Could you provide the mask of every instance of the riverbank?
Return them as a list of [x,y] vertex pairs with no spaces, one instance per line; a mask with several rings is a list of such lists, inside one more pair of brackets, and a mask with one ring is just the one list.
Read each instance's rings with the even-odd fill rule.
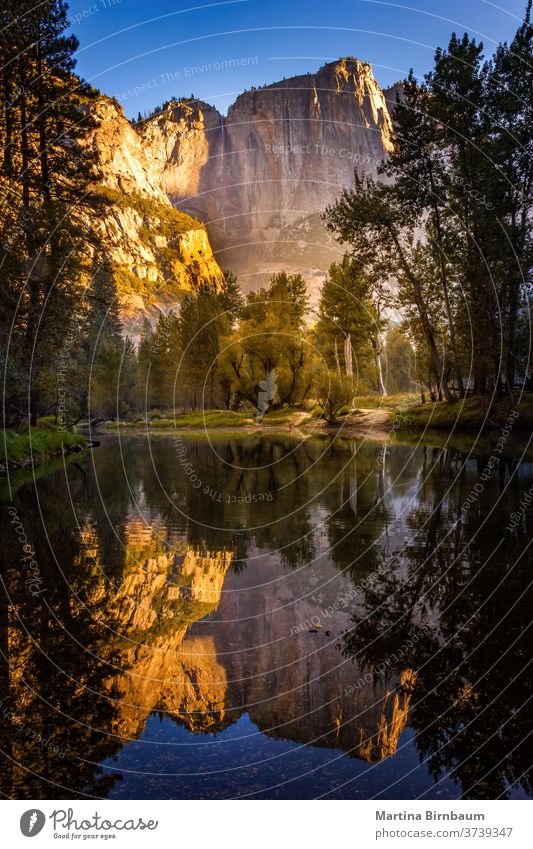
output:
[[239,431],[248,430],[256,432],[265,429],[269,430],[278,429],[287,430],[305,424],[320,423],[316,409],[307,412],[290,408],[284,408],[267,413],[259,423],[256,419],[256,415],[253,411],[237,412],[222,410],[207,410],[203,411],[177,414],[173,416],[159,416],[146,419],[142,418],[126,421],[110,421],[101,423],[98,427],[104,431],[140,431],[145,432],[170,431],[175,432],[176,430],[189,432],[198,431],[225,431],[230,432],[237,428]]
[[488,396],[474,396],[459,400],[451,404],[439,402],[413,405],[402,411],[398,410],[391,418],[398,417],[400,430],[414,430],[431,429],[450,432],[483,432],[496,431],[506,427],[511,416],[513,417],[513,431],[533,431],[533,393],[516,393],[516,397],[492,398]]
[[125,421],[109,421],[99,424],[100,429],[113,431],[122,430],[154,430],[199,429],[207,430],[223,428],[229,429],[240,428],[253,424],[253,418],[251,413],[237,412],[222,410],[207,410],[202,411],[177,414],[173,416],[161,415],[154,416],[153,413],[148,419],[141,418]]
[[322,433],[360,438],[368,437],[387,439],[392,431],[406,433],[430,430],[468,434],[495,431],[504,427],[513,413],[514,430],[525,432],[533,430],[533,393],[525,393],[513,400],[509,397],[494,399],[476,396],[459,400],[454,403],[432,402],[421,403],[418,395],[362,396],[355,399],[353,411],[340,415],[336,423],[329,423],[322,417],[318,407],[305,411],[288,408],[268,412],[259,423],[251,411],[240,412],[210,410],[126,421],[103,422],[99,427],[104,431],[181,432],[218,432],[247,431],[256,433],[278,431],[299,433],[304,436]]
[[74,454],[81,453],[87,446],[88,442],[86,438],[76,431],[70,430],[62,430],[46,427],[34,427],[23,433],[8,429],[0,430],[0,474],[4,474],[38,466],[65,454]]
[[276,434],[293,436],[302,440],[317,436],[356,438],[368,438],[383,441],[388,438],[394,411],[375,408],[362,409],[348,415],[342,416],[334,423],[329,423],[321,417],[317,410],[307,412],[284,409],[267,415],[258,423],[252,415],[246,413],[234,414],[235,418],[228,421],[226,412],[210,411],[199,413],[141,422],[105,422],[99,425],[101,432],[120,434],[148,434],[152,436],[174,434],[181,434],[190,438],[201,437],[207,434],[211,439],[252,434],[257,437]]

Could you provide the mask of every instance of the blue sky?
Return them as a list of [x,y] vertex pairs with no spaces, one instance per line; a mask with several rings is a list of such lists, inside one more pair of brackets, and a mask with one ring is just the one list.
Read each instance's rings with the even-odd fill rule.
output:
[[107,94],[116,96],[131,118],[174,96],[193,94],[224,112],[242,90],[310,71],[341,56],[353,55],[372,64],[377,81],[384,87],[405,76],[411,66],[419,76],[431,67],[435,46],[445,46],[452,31],[466,31],[484,42],[486,54],[491,54],[497,42],[511,39],[524,12],[525,0],[408,0],[404,3],[375,0],[296,1],[266,0],[231,0],[216,2],[205,0],[72,0],[70,7],[72,27],[80,42],[77,71]]

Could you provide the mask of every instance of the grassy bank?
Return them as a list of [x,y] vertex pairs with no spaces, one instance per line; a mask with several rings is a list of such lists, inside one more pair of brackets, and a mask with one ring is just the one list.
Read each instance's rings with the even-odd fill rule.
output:
[[448,431],[455,430],[464,431],[497,430],[504,427],[513,413],[518,412],[518,416],[514,418],[513,431],[533,430],[533,393],[525,393],[520,400],[518,392],[514,400],[508,397],[496,399],[478,396],[466,398],[453,403],[439,402],[414,405],[405,410],[405,419],[402,419],[401,430],[418,430],[426,428]]
[[396,411],[399,409],[420,403],[420,395],[409,393],[398,393],[385,396],[374,394],[356,396],[352,405],[354,409],[364,410],[371,409],[382,409]]
[[106,422],[101,425],[102,428],[111,430],[134,429],[148,429],[152,430],[163,429],[209,429],[241,427],[252,424],[254,420],[250,413],[215,410],[202,411],[178,414],[172,417],[163,416],[155,418],[153,417],[148,420],[141,418],[129,421],[120,421]]
[[49,428],[36,427],[21,433],[11,430],[0,430],[0,473],[4,473],[9,469],[24,468],[33,465],[39,465],[61,455],[65,449],[68,454],[83,450],[88,441],[77,432],[69,430],[65,431]]
[[290,425],[297,423],[305,423],[316,419],[319,411],[313,410],[306,413],[291,407],[269,411],[258,424],[255,411],[243,411],[237,412],[222,410],[207,410],[173,415],[152,416],[148,419],[140,418],[124,421],[112,421],[104,422],[101,427],[109,430],[128,429],[145,430],[172,429],[209,430],[241,428],[245,427],[286,428]]
[[[454,431],[468,433],[484,431],[496,431],[504,427],[513,412],[519,413],[513,420],[513,431],[533,431],[533,393],[526,393],[520,398],[517,393],[515,400],[508,397],[494,399],[478,396],[466,398],[450,404],[443,402],[428,402],[422,405],[417,394],[399,394],[383,397],[376,395],[356,396],[351,410],[340,414],[336,426],[359,431],[366,429],[387,431],[397,418],[399,429],[405,433],[431,429],[447,432]],[[176,414],[169,413],[151,414],[149,419],[141,418],[118,422],[104,422],[101,427],[108,430],[167,431],[183,430],[198,431],[228,431],[245,428],[258,431],[272,429],[315,431],[321,427],[329,427],[321,417],[320,407],[316,406],[305,411],[288,407],[268,412],[258,424],[254,411],[235,412],[222,410],[209,410]]]

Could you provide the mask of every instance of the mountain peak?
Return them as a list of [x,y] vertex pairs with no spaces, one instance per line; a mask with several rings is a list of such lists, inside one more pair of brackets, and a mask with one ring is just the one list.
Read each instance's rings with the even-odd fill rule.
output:
[[[353,186],[354,172],[377,175],[377,167],[391,150],[392,129],[387,97],[374,79],[371,64],[350,55],[325,64],[318,70],[247,91],[238,96],[225,118],[209,103],[192,98],[169,101],[149,119],[142,121],[135,130],[111,107],[102,108],[102,123],[97,139],[108,187],[131,196],[128,203],[133,212],[122,212],[118,225],[133,232],[132,243],[155,226],[153,218],[145,215],[146,223],[137,214],[142,205],[138,193],[157,203],[161,219],[169,218],[169,205],[205,223],[209,237],[222,265],[238,273],[244,289],[264,284],[274,271],[303,272],[313,288],[343,251],[325,229],[319,215],[347,187]],[[169,237],[177,243],[168,279],[179,277],[183,288],[187,282],[187,267],[198,268],[202,278],[215,279],[219,271],[211,255],[205,231],[189,224],[188,234],[173,232]],[[154,236],[155,252],[167,257],[168,237],[159,232]],[[150,256],[148,271],[157,285],[161,279],[156,260]],[[122,252],[132,267],[141,267],[132,246]],[[172,282],[172,295],[178,287]]]

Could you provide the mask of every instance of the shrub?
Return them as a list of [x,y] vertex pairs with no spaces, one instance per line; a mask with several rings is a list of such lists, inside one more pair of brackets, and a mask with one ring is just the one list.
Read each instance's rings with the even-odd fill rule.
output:
[[330,423],[335,423],[338,417],[344,409],[351,406],[354,394],[352,379],[349,377],[340,376],[337,372],[331,371],[322,371],[318,377],[316,387],[316,395],[324,417]]

